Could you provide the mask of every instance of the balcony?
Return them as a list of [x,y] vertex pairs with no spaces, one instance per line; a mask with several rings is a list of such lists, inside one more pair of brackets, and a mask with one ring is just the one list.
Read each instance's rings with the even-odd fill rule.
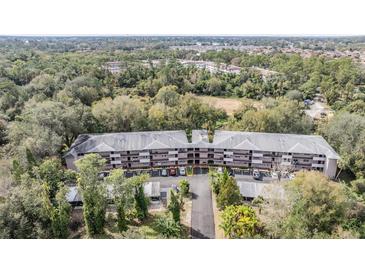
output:
[[263,157],[263,153],[252,153],[252,157]]
[[112,165],[121,164],[121,161],[111,161],[110,164]]
[[188,158],[187,153],[179,153],[178,156],[180,159],[183,158],[187,158],[187,156]]
[[314,163],[313,162],[312,167],[319,168],[324,168],[324,164],[318,164]]
[[140,151],[139,156],[150,156],[150,152],[141,152]]
[[144,159],[140,159],[140,163],[149,163],[150,161],[150,159],[148,158],[142,158]]
[[115,154],[110,154],[110,158],[117,158],[121,157],[121,154],[117,153],[113,153]]
[[325,161],[325,159],[327,158],[323,157],[314,156],[313,159],[315,161]]
[[168,153],[169,155],[173,155],[178,154],[178,151],[169,151]]
[[253,158],[252,163],[257,164],[261,164],[264,162],[262,160],[254,159]]
[[233,162],[233,158],[224,158],[224,161],[229,162]]
[[172,161],[178,161],[178,158],[176,157],[172,157],[174,158],[170,158],[167,160]]
[[169,156],[165,154],[160,154],[162,155],[153,155],[152,158],[154,160],[164,160]]

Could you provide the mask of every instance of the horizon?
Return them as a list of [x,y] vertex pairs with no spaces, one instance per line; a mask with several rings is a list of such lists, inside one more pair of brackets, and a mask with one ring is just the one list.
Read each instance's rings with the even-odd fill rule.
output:
[[0,37],[268,37],[295,38],[326,38],[328,37],[333,38],[340,37],[338,38],[351,37],[365,37],[365,34],[0,34]]

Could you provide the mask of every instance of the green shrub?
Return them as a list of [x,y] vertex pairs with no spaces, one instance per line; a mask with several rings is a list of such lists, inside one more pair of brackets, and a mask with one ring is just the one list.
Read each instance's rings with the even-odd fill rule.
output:
[[262,228],[259,221],[256,216],[255,211],[251,207],[243,205],[239,205],[237,206],[229,206],[225,208],[222,214],[222,221],[221,226],[226,236],[233,239],[246,238],[252,238],[261,234]]
[[160,217],[155,221],[155,225],[156,229],[163,237],[168,238],[178,238],[180,237],[181,229],[180,225],[176,222],[170,217],[169,217],[163,216],[165,217]]
[[190,185],[188,181],[184,179],[185,180],[181,180],[179,185],[180,187],[181,194],[183,197],[187,197],[188,194],[190,189]]

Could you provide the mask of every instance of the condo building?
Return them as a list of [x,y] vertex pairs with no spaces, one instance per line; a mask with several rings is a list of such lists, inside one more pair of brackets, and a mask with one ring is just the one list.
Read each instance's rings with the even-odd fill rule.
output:
[[322,136],[314,135],[306,135],[227,131],[216,130],[210,143],[207,130],[193,130],[190,143],[184,130],[177,131],[163,131],[93,134],[83,134],[78,137],[65,156],[67,167],[71,169],[76,169],[74,162],[89,153],[97,153],[106,159],[105,171],[116,168],[131,169],[147,169],[170,168],[193,166],[205,167],[218,166],[242,169],[277,170],[297,171],[303,169],[320,171],[331,178],[335,178],[339,156]]

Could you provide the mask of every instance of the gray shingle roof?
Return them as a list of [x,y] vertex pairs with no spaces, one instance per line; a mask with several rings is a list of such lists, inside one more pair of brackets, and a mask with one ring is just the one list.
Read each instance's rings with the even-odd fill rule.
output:
[[215,132],[214,139],[212,144],[214,148],[236,149],[281,152],[319,154],[323,154],[332,159],[339,159],[339,156],[325,140],[322,136],[316,135],[281,134],[275,133],[244,132],[236,131],[225,131],[217,130]]
[[150,132],[132,132],[97,134],[85,134],[79,135],[77,139],[71,147],[70,151],[66,155],[72,154],[73,155],[80,153],[107,152],[110,151],[135,151],[152,149],[183,148],[189,146],[185,131],[152,131]]
[[157,131],[118,133],[94,134],[83,134],[79,136],[66,155],[76,155],[79,153],[86,153],[116,151],[135,151],[155,149],[182,148],[194,147],[245,150],[276,152],[284,152],[314,154],[322,154],[331,159],[339,159],[339,156],[325,140],[322,136],[314,135],[281,134],[273,133],[244,132],[236,131],[225,131],[219,130],[215,131],[213,142],[209,144],[207,130],[192,130],[192,143],[188,142],[185,131],[180,130],[178,131]]

